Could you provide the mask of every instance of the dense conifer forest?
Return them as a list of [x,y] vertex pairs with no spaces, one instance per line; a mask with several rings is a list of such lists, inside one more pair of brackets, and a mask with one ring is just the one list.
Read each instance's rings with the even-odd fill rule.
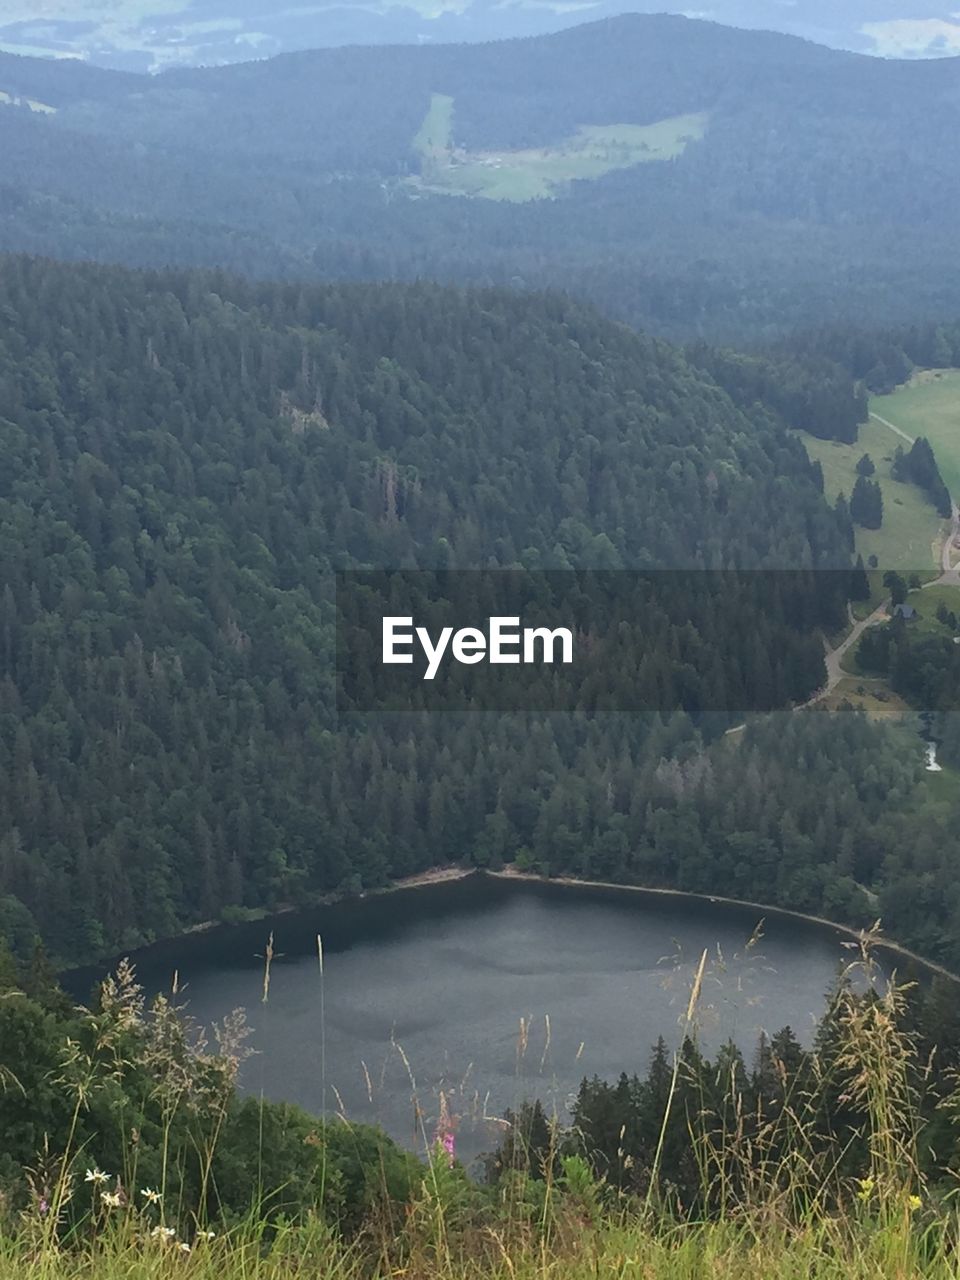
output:
[[[805,452],[771,410],[745,417],[715,381],[676,352],[559,298],[451,291],[433,286],[258,286],[214,275],[143,274],[8,258],[3,264],[2,371],[4,585],[0,603],[3,833],[0,849],[3,930],[23,952],[38,931],[63,961],[107,954],[200,921],[370,885],[450,860],[494,866],[511,859],[545,870],[760,896],[862,923],[881,897],[889,929],[940,957],[956,955],[953,895],[903,891],[905,880],[934,875],[946,814],[918,809],[919,744],[911,734],[810,713],[717,740],[723,726],[677,714],[602,719],[399,720],[354,734],[334,720],[332,569],[352,566],[817,568],[849,563],[844,530],[823,499]],[[771,599],[741,623],[745,669],[776,682],[776,626],[799,627],[815,648],[822,612],[779,622]]]

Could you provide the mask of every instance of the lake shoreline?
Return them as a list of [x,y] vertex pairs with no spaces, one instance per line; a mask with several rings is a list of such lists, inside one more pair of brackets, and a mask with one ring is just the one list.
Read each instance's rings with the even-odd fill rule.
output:
[[[509,866],[500,871],[484,870],[480,873],[508,882],[515,881],[549,885],[561,885],[573,888],[592,888],[666,897],[677,900],[697,901],[710,904],[755,910],[767,915],[781,916],[833,930],[859,944],[866,935],[865,931],[822,917],[764,903],[718,895],[670,889],[582,879],[568,876],[545,876],[537,873],[516,871]],[[876,943],[877,947],[910,960],[956,983],[960,983],[960,975],[896,942],[881,936]]]
[[[587,879],[561,875],[551,876],[515,870],[510,864],[500,870],[446,864],[399,878],[388,884],[353,894],[330,893],[318,896],[307,905],[290,904],[251,913],[238,921],[213,920],[186,926],[180,931],[98,961],[66,966],[58,971],[60,977],[93,969],[125,956],[199,935],[208,937],[259,921],[295,915],[310,909],[357,903],[484,876],[502,883],[523,883],[607,891],[751,910],[766,916],[778,916],[831,930],[858,945],[866,932],[830,919],[765,903],[719,895]],[[960,984],[960,975],[896,942],[882,937],[876,944],[881,950],[920,965],[927,970]]]
[[311,897],[308,903],[288,903],[269,908],[245,910],[241,917],[231,920],[208,920],[185,926],[176,931],[94,960],[60,966],[57,970],[58,977],[94,969],[122,958],[181,940],[201,936],[205,937],[259,922],[298,914],[308,910],[364,901],[405,891],[463,880],[479,874],[478,869],[448,864],[399,878],[386,885],[364,890],[359,893],[328,893]]

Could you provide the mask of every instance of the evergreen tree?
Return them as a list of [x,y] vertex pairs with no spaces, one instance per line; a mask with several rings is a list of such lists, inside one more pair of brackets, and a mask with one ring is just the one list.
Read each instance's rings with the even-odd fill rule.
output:
[[883,506],[882,495],[879,483],[868,479],[859,473],[850,500],[850,515],[853,522],[865,528],[876,529],[881,527],[883,515]]

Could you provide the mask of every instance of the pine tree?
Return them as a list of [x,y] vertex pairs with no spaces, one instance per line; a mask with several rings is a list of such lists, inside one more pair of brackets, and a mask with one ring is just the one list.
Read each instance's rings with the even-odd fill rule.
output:
[[855,483],[850,502],[850,515],[854,523],[869,529],[879,529],[882,523],[883,513],[882,493],[878,482],[868,479],[861,473]]

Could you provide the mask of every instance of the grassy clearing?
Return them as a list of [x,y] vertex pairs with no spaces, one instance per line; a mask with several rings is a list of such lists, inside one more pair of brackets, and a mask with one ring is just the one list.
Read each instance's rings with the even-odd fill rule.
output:
[[[941,602],[960,619],[960,587],[936,583],[910,592],[906,600],[916,611],[917,616],[908,622],[911,635],[916,637],[931,636],[943,636],[948,633],[935,615]],[[841,658],[841,669],[848,673],[849,679],[842,680],[841,685],[863,685],[874,701],[878,699],[891,705],[898,703],[906,710],[908,706],[892,691],[884,678],[866,675],[862,672],[857,658],[858,646],[854,645]],[[877,575],[871,574],[871,586],[874,587]],[[870,608],[875,608],[876,604],[871,599]]]
[[871,555],[876,555],[879,568],[903,571],[927,571],[939,566],[939,547],[946,525],[922,491],[914,485],[893,480],[890,469],[898,438],[887,428],[872,419],[861,427],[858,441],[852,445],[818,439],[805,432],[800,433],[809,455],[821,463],[824,475],[825,494],[832,503],[841,491],[849,498],[856,480],[856,464],[864,453],[868,453],[876,465],[876,478],[880,483],[884,506],[882,527],[878,530],[856,529],[856,548],[867,564]]
[[426,116],[413,142],[414,148],[421,158],[421,175],[410,183],[430,192],[520,202],[552,196],[569,181],[596,179],[614,170],[646,162],[673,159],[682,153],[690,141],[702,139],[707,125],[707,114],[685,115],[648,125],[622,124],[581,126],[575,134],[549,147],[512,151],[470,152],[454,147],[452,137],[453,98],[434,93]]
[[25,107],[34,113],[50,115],[56,114],[57,108],[34,99],[20,97],[0,90],[0,105],[7,105],[17,107]]
[[960,587],[942,584],[937,584],[909,594],[908,601],[916,610],[919,616],[916,620],[910,623],[911,628],[921,633],[941,636],[945,634],[943,626],[936,618],[937,609],[942,604],[960,617]]
[[888,395],[872,398],[870,408],[912,437],[925,436],[931,443],[944,481],[955,501],[960,500],[960,369],[918,371],[907,384]]
[[845,676],[821,703],[826,709],[833,711],[849,706],[862,711],[873,720],[898,720],[913,713],[908,704],[897,694],[890,690],[885,680],[855,676]]
[[447,95],[433,94],[428,112],[414,140],[414,147],[418,154],[425,159],[445,156],[450,151],[454,99]]

